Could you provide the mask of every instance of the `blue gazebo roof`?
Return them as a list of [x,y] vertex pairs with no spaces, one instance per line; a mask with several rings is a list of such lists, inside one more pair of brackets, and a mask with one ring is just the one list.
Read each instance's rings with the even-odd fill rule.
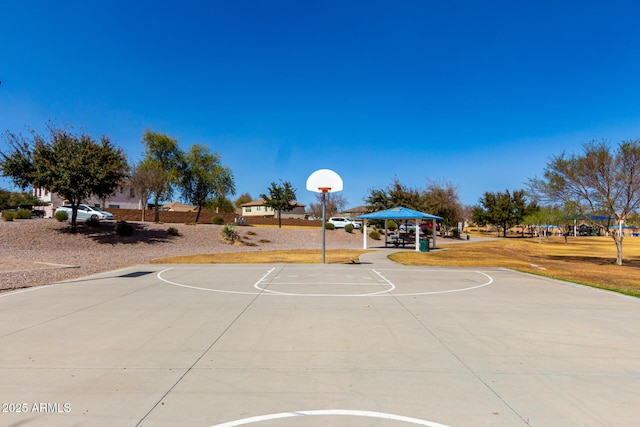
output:
[[394,220],[421,219],[433,219],[442,220],[442,217],[421,212],[401,206],[385,210],[357,216],[358,219],[390,219]]

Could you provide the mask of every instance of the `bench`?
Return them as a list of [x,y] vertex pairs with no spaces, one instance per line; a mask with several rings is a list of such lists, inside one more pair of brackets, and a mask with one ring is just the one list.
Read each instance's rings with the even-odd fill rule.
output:
[[411,232],[407,233],[401,233],[395,234],[391,234],[390,236],[392,244],[396,247],[402,246],[403,248],[407,244],[415,244],[415,234]]

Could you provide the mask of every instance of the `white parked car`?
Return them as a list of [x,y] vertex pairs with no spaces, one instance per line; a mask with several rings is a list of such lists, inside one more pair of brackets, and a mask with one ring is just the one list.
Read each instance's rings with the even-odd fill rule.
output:
[[[86,220],[90,219],[107,220],[113,220],[114,216],[113,214],[85,204],[79,204],[77,211],[77,220]],[[55,212],[63,211],[67,212],[68,218],[71,219],[72,215],[72,205],[64,205],[57,208]]]
[[327,222],[333,224],[335,228],[343,228],[348,224],[352,225],[354,229],[359,229],[361,226],[361,224],[350,219],[345,217],[331,217]]

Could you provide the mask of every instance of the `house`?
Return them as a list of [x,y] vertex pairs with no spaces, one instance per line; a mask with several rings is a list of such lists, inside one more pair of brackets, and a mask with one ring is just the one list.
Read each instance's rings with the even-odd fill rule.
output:
[[179,202],[171,202],[161,206],[161,210],[165,211],[182,212],[194,212],[198,209],[190,205]]
[[341,214],[348,218],[352,220],[361,215],[363,215],[371,212],[372,210],[370,207],[366,206],[359,206],[343,211]]
[[59,197],[56,193],[52,193],[47,190],[42,188],[32,190],[32,194],[47,205],[43,206],[39,206],[34,208],[44,211],[44,217],[53,217],[53,214],[56,208],[64,204],[64,200]]
[[88,205],[102,207],[106,209],[135,209],[142,210],[143,205],[142,202],[137,195],[133,187],[129,184],[128,180],[124,180],[119,184],[111,195],[104,200],[104,206],[103,206],[102,201],[95,196],[90,197],[86,202]]
[[[90,206],[103,207],[106,209],[142,209],[142,203],[136,195],[134,189],[129,185],[127,180],[123,180],[116,188],[112,194],[104,200],[104,207],[102,200],[95,196],[92,196],[82,202]],[[48,205],[37,208],[44,210],[46,217],[53,217],[56,208],[65,204],[65,199],[61,198],[58,194],[49,192],[48,190],[41,188],[33,189],[33,195]]]
[[[255,217],[274,218],[278,218],[278,212],[273,210],[273,209],[264,205],[264,200],[260,199],[261,200],[256,200],[246,203],[241,206],[242,210],[241,215],[243,217]],[[294,201],[290,203],[296,207],[289,211],[282,211],[281,215],[283,219],[306,219],[305,206]]]

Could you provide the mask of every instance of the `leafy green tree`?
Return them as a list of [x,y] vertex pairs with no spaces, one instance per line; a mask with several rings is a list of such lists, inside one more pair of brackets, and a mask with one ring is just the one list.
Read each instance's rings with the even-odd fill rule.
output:
[[279,228],[281,228],[281,224],[282,211],[292,211],[296,206],[296,191],[292,186],[290,182],[286,181],[279,185],[275,182],[272,182],[269,190],[269,194],[261,194],[260,196],[264,201],[264,205],[273,209],[273,210],[278,212]]
[[503,237],[506,237],[507,230],[516,225],[520,224],[527,215],[537,209],[536,203],[527,203],[526,194],[524,190],[516,190],[511,193],[506,189],[504,193],[500,192],[485,192],[484,196],[480,199],[480,204],[473,208],[473,221],[480,225],[485,224],[492,224],[497,226],[502,229]]
[[457,224],[457,222],[462,220],[462,214],[463,210],[456,187],[449,182],[441,182],[429,181],[425,189],[412,188],[405,185],[396,178],[389,186],[384,189],[371,189],[369,195],[364,201],[375,211],[388,209],[401,206],[443,217],[445,227],[448,228]]
[[400,182],[396,177],[393,182],[384,189],[370,189],[370,195],[364,200],[368,205],[372,207],[374,211],[388,209],[401,206],[420,211],[424,209],[424,192],[417,189],[408,187]]
[[29,208],[33,206],[43,206],[42,201],[28,192],[12,192],[4,189],[0,189],[0,210],[12,209],[21,208]]
[[[569,207],[565,208],[562,208],[554,206],[542,206],[537,210],[525,216],[522,221],[523,224],[537,229],[540,240],[542,243],[542,235],[545,234],[549,239],[550,231],[549,226],[559,227],[562,233],[565,237],[565,243],[568,242],[567,237],[570,232],[576,218],[575,214]],[[545,230],[542,232],[539,230]]]
[[218,155],[211,153],[209,149],[205,145],[194,144],[184,156],[184,168],[181,175],[180,182],[183,198],[197,207],[196,222],[198,222],[202,208],[214,201],[220,202],[227,200],[225,196],[235,194],[235,184],[231,170],[223,166]]
[[31,142],[22,136],[6,132],[9,148],[8,152],[0,152],[0,167],[4,176],[11,177],[16,185],[23,187],[44,188],[59,195],[69,201],[72,206],[71,228],[76,231],[77,205],[94,194],[106,191],[111,193],[125,176],[127,167],[126,158],[121,149],[115,147],[107,137],[103,136],[98,144],[91,136],[85,134],[75,135],[68,130],[58,129],[48,126],[49,139],[32,132]]
[[206,207],[211,210],[217,213],[233,213],[236,209],[234,204],[231,200],[226,197],[218,197],[211,200],[207,203]]
[[369,190],[369,196],[364,199],[365,202],[369,208],[372,212],[384,210],[388,209],[392,207],[392,201],[386,190],[382,189],[373,188]]
[[[574,203],[585,218],[598,213],[606,218],[606,228],[612,225],[622,225],[640,208],[640,138],[633,141],[624,141],[619,144],[616,150],[612,150],[607,143],[594,141],[584,144],[580,155],[563,153],[552,158],[545,168],[544,179],[532,179],[529,184],[531,191],[535,194],[553,204]],[[616,246],[617,253],[616,264],[623,265],[623,247],[624,233],[609,233]]]
[[100,151],[97,155],[102,161],[102,167],[96,171],[96,186],[94,190],[94,195],[98,197],[102,202],[102,208],[105,208],[105,202],[108,197],[112,195],[115,187],[111,184],[114,182],[118,183],[122,178],[128,176],[129,172],[129,168],[126,159],[123,163],[122,151],[117,149],[109,140],[103,140],[103,144],[97,149]]
[[145,157],[143,162],[148,170],[152,170],[155,178],[153,187],[149,188],[150,194],[154,200],[154,210],[155,214],[154,221],[159,223],[159,204],[161,200],[167,200],[171,198],[173,193],[174,187],[179,183],[179,179],[184,166],[183,154],[179,148],[177,139],[173,138],[161,133],[145,130],[142,139],[142,141],[145,146]]

